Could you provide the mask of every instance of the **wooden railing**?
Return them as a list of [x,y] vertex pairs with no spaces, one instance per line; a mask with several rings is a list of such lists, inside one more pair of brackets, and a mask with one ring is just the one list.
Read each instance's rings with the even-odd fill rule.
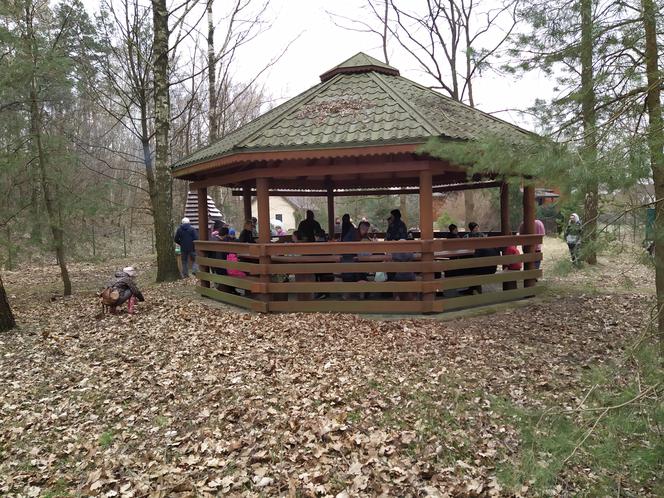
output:
[[[198,241],[196,245],[200,284],[197,288],[202,295],[259,312],[323,311],[381,313],[415,313],[438,312],[529,297],[537,294],[536,282],[542,271],[535,268],[535,262],[541,261],[541,253],[532,252],[534,245],[542,242],[542,235],[520,235],[477,238],[403,241],[247,244]],[[524,247],[524,254],[479,256],[483,249],[503,248],[509,246]],[[397,274],[397,278],[382,282],[372,280],[372,275],[378,272]],[[219,253],[236,253],[239,261],[228,261],[217,257]],[[503,270],[502,265],[522,262],[523,270]],[[223,275],[228,269],[244,272],[244,276]],[[400,261],[402,254],[412,255],[412,261]],[[486,271],[496,265],[497,272]]]

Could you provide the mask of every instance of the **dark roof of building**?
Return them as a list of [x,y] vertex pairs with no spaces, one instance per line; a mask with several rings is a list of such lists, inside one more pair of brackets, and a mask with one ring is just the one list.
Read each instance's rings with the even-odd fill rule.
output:
[[433,136],[454,140],[476,140],[489,134],[520,141],[531,135],[528,131],[462,103],[399,75],[398,70],[363,53],[359,53],[323,74],[320,83],[282,104],[272,109],[214,143],[176,162],[173,167],[178,168],[201,163],[238,153],[285,150],[308,150],[312,149],[424,143]]

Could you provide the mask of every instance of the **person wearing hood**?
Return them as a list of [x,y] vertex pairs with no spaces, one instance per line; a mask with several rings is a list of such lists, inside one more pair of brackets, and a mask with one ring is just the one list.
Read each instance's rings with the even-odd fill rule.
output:
[[113,279],[109,282],[106,288],[102,293],[102,297],[105,305],[109,306],[111,313],[117,314],[117,307],[128,301],[128,313],[133,314],[134,305],[136,300],[143,302],[144,297],[134,281],[137,273],[134,267],[128,266],[116,272]]
[[388,221],[388,225],[385,238],[386,241],[394,241],[403,240],[407,239],[408,233],[407,228],[405,224],[402,220],[402,215],[399,209],[393,209],[390,213],[390,215],[387,220]]
[[199,239],[198,231],[190,224],[190,220],[186,217],[184,217],[180,226],[177,230],[175,235],[174,240],[180,247],[181,252],[182,270],[182,278],[188,278],[189,273],[188,263],[191,258],[192,263],[192,271],[194,271],[193,265],[195,264],[195,256],[194,241]]
[[582,224],[577,213],[572,213],[570,217],[564,233],[564,237],[569,249],[571,258],[573,263],[577,265],[578,259],[578,255],[581,245]]

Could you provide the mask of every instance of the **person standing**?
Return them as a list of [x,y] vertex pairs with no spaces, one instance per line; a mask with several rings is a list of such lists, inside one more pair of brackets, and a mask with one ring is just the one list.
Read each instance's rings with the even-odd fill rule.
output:
[[322,238],[326,235],[319,223],[315,220],[313,210],[307,210],[305,219],[299,223],[297,231],[302,242],[315,242],[318,238]]
[[581,241],[582,225],[578,214],[572,213],[570,216],[567,226],[564,233],[564,237],[569,249],[572,262],[575,266],[578,262],[578,255],[581,245]]
[[[545,236],[546,234],[546,230],[544,224],[541,220],[537,219],[535,221],[535,234]],[[543,244],[539,243],[534,246],[534,252],[541,253],[542,251]],[[524,225],[522,222],[519,227],[519,234],[524,236]],[[541,259],[534,262],[535,266],[535,269],[539,269],[541,265]]]
[[341,230],[340,235],[340,241],[344,241],[346,236],[350,231],[355,230],[355,227],[351,220],[350,214],[347,213],[342,216]]
[[388,241],[394,240],[394,241],[407,239],[408,235],[408,231],[406,225],[401,219],[402,215],[399,209],[394,209],[390,212],[390,216],[388,218],[388,227],[386,233],[385,240]]
[[254,235],[254,224],[252,219],[245,221],[244,227],[239,236],[238,242],[247,243],[256,243],[256,238]]
[[195,271],[195,254],[194,241],[198,240],[199,236],[198,231],[190,224],[190,220],[185,216],[181,221],[181,226],[177,229],[174,240],[180,247],[182,266],[182,278],[188,278],[189,274],[188,266],[190,258],[192,262],[192,272]]

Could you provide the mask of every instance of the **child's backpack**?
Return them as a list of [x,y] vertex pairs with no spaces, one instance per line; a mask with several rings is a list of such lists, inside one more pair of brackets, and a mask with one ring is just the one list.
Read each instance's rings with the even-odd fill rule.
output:
[[102,305],[107,306],[113,306],[119,300],[120,294],[118,290],[112,287],[108,287],[104,289],[99,295]]

